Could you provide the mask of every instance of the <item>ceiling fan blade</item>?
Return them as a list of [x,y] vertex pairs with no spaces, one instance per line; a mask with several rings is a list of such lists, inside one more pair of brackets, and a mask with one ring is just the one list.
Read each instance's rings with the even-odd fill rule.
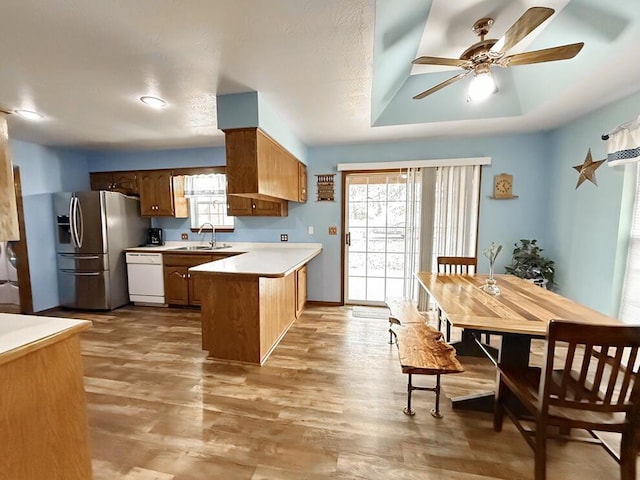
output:
[[556,10],[546,7],[532,7],[527,10],[507,31],[494,45],[491,49],[489,53],[495,55],[506,52],[518,43],[525,37],[534,30],[553,14]]
[[466,71],[459,74],[419,94],[413,97],[415,100],[424,98],[425,97],[459,80],[466,76],[470,71]]
[[538,63],[570,59],[574,57],[580,52],[584,45],[584,42],[566,45],[512,55],[504,58],[499,63],[500,65],[505,67]]
[[471,61],[458,59],[437,57],[427,56],[422,56],[416,59],[411,63],[421,65],[437,65],[450,66],[462,68],[469,68],[473,65]]

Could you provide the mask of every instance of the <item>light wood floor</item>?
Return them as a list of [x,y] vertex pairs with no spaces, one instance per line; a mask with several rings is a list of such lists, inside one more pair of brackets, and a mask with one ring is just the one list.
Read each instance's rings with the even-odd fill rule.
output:
[[[380,319],[352,318],[348,308],[307,308],[263,367],[234,365],[208,360],[200,347],[199,312],[192,310],[127,307],[104,314],[79,314],[66,311],[58,315],[92,320],[95,324],[82,337],[94,473],[95,480],[331,479],[432,479],[436,480],[533,479],[533,454],[508,419],[503,432],[493,433],[491,414],[452,411],[446,397],[443,406],[444,419],[429,416],[434,394],[420,391],[415,394],[416,417],[407,417],[401,412],[406,400],[406,376],[401,374],[395,346],[388,344],[387,323]],[[550,442],[548,480],[618,479],[618,465],[597,445]],[[445,396],[492,388],[495,373],[487,361],[462,359],[467,373],[443,378]],[[431,379],[418,376],[417,381],[430,384]]]

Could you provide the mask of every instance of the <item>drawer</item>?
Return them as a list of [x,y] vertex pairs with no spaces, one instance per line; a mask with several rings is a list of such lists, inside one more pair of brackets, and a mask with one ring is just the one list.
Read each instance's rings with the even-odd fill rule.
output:
[[207,263],[213,260],[214,255],[210,254],[163,254],[163,264],[166,266],[181,266],[190,267],[200,265],[204,263]]

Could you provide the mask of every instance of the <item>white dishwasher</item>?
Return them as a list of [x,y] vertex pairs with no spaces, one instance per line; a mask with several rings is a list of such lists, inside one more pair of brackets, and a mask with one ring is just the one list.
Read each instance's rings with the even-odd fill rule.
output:
[[162,253],[131,252],[127,252],[126,256],[129,296],[131,302],[143,304],[165,304]]

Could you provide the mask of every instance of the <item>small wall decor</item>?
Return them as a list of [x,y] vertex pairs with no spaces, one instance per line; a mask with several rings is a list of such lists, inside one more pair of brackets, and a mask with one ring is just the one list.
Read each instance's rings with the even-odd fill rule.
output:
[[317,180],[317,201],[335,201],[334,184],[334,180],[335,174],[316,174]]
[[512,191],[513,189],[513,175],[503,173],[494,176],[494,182],[493,195],[489,198],[496,199],[513,199],[518,198],[518,196],[514,196]]
[[575,190],[586,180],[590,181],[597,186],[597,180],[596,182],[595,172],[605,161],[605,159],[594,162],[592,158],[591,149],[589,148],[588,152],[583,163],[583,164],[571,167],[579,172],[579,176]]

